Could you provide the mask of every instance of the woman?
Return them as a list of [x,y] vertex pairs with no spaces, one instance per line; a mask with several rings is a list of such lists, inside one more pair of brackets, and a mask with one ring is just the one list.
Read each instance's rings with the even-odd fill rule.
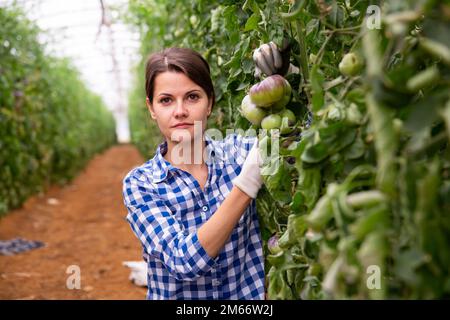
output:
[[151,55],[146,66],[146,103],[151,116],[156,122],[165,140],[157,149],[154,157],[142,165],[130,171],[123,181],[124,202],[128,211],[127,219],[133,231],[143,246],[143,255],[148,267],[148,299],[264,299],[264,263],[259,225],[254,198],[262,184],[259,166],[261,162],[257,147],[257,138],[231,134],[221,141],[212,140],[205,132],[207,119],[210,114],[215,101],[214,91],[207,62],[196,51],[180,48],[171,48]]

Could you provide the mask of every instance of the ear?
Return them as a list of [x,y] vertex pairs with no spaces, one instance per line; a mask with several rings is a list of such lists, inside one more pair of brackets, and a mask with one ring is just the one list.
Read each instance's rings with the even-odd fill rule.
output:
[[212,102],[210,98],[208,105],[207,112],[207,116],[208,118],[211,114],[212,110]]
[[156,119],[156,115],[154,111],[153,107],[148,97],[146,97],[146,104],[152,118],[152,119]]

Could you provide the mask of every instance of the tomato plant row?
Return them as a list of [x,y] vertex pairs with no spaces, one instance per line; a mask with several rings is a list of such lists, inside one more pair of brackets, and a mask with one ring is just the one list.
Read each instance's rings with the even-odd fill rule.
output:
[[8,9],[1,7],[0,12],[0,22],[2,26],[0,39],[0,215],[22,204],[25,199],[34,193],[42,191],[51,183],[64,183],[71,179],[85,164],[90,157],[115,142],[115,127],[113,117],[103,104],[100,98],[89,91],[80,79],[78,74],[68,61],[54,58],[46,54],[43,45],[38,42],[39,29],[28,21],[20,10],[13,8]]

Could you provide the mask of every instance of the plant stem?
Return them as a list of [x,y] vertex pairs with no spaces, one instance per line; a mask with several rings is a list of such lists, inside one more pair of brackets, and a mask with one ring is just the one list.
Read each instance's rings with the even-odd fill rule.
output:
[[341,76],[338,77],[332,80],[325,83],[324,84],[324,90],[328,90],[343,83],[347,80],[345,77]]
[[304,31],[303,24],[300,19],[296,19],[294,23],[294,26],[296,30],[297,34],[297,40],[299,44],[300,48],[300,54],[299,59],[300,57],[301,71],[304,78],[306,82],[309,80],[308,57],[307,59],[306,46],[304,36]]
[[330,33],[327,37],[319,50],[317,54],[317,56],[315,64],[320,64],[320,63],[322,59],[323,53],[327,44],[330,40],[333,37],[334,33]]

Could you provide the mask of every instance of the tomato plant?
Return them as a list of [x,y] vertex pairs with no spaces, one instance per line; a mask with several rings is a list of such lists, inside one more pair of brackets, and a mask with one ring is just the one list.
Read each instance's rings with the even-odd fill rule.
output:
[[25,199],[34,193],[43,191],[51,182],[64,183],[74,177],[92,155],[115,143],[115,129],[113,117],[103,104],[100,98],[86,88],[74,67],[66,59],[57,59],[44,53],[44,47],[38,40],[39,29],[24,17],[20,9],[0,7],[0,22],[2,26],[0,38],[0,215],[22,204]]
[[[250,88],[262,80],[255,77],[254,51],[271,41],[282,49],[287,42],[291,53],[283,58],[299,68],[299,73],[286,74],[292,93],[284,108],[293,112],[296,120],[291,129],[281,133],[278,160],[281,165],[270,175],[264,177],[265,186],[259,195],[257,203],[265,246],[267,288],[269,299],[314,299],[329,298],[382,299],[441,298],[450,296],[450,154],[448,145],[450,134],[450,92],[449,88],[450,44],[449,5],[439,1],[319,1],[297,0],[296,1],[193,1],[130,1],[127,19],[141,30],[143,54],[169,46],[186,46],[200,51],[210,62],[217,92],[217,104],[209,125],[221,129],[258,127],[261,114],[251,123],[238,111]],[[270,127],[281,127],[290,117],[281,117],[273,106],[263,109],[270,118]],[[377,4],[380,14],[378,24],[368,8]],[[260,140],[261,146],[268,143],[267,136]],[[259,67],[269,72],[263,62]]]

